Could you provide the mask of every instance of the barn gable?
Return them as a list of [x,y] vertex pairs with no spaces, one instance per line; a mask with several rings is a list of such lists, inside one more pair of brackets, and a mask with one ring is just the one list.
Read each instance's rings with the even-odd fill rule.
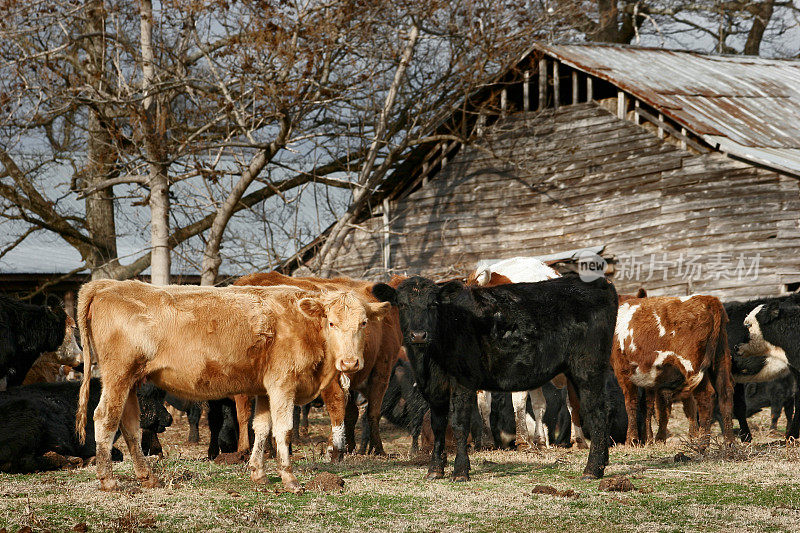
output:
[[[380,190],[375,203],[383,207],[362,222],[363,231],[353,231],[334,266],[341,274],[378,279],[389,273],[417,273],[444,278],[469,271],[480,259],[525,255],[542,256],[589,247],[601,248],[620,291],[632,291],[643,285],[654,294],[710,293],[727,298],[772,295],[794,289],[800,278],[800,192],[795,174],[794,148],[780,125],[786,116],[747,138],[745,122],[712,111],[714,105],[726,106],[733,97],[729,86],[717,95],[700,80],[679,97],[693,105],[667,108],[665,102],[677,97],[675,87],[656,91],[652,68],[639,85],[620,74],[624,88],[612,84],[614,73],[595,58],[582,64],[563,50],[592,48],[586,46],[561,47],[560,58],[551,48],[539,47],[498,83],[494,95],[499,111],[494,117],[477,113],[473,126],[480,138],[471,144],[444,143],[430,148]],[[785,100],[791,114],[795,100],[785,85],[773,81],[773,90]],[[755,99],[756,79],[743,85],[744,98]],[[693,123],[678,120],[700,108],[706,111]],[[774,165],[764,153],[780,156]]]

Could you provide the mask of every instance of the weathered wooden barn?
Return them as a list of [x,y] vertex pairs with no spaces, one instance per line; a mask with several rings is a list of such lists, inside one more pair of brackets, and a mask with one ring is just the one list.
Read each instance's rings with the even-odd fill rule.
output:
[[[555,259],[572,257],[574,250],[590,247],[601,252],[620,291],[631,291],[642,285],[654,294],[710,293],[727,299],[794,292],[800,283],[800,61],[714,55],[614,45],[536,45],[471,99],[439,129],[471,134],[468,142],[446,141],[421,146],[373,195],[370,209],[334,264],[340,274],[382,280],[388,273],[414,273],[443,278],[472,269],[479,260],[527,255]],[[286,267],[293,268],[311,258],[324,234]]]

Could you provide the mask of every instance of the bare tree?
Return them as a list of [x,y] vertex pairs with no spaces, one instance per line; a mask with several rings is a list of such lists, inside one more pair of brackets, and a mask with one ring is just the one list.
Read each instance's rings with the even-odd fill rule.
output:
[[[201,256],[203,284],[216,282],[231,220],[270,201],[268,213],[282,206],[299,217],[304,190],[337,198],[320,217],[334,223],[316,266],[326,271],[361,210],[370,209],[369,194],[416,144],[438,140],[470,142],[471,131],[441,129],[441,121],[481,88],[489,73],[498,72],[536,39],[598,39],[627,43],[638,36],[700,34],[718,39],[720,51],[756,51],[791,27],[794,8],[789,1],[715,2],[708,0],[518,2],[471,0],[456,3],[433,0],[405,3],[381,0],[365,5],[355,0],[306,0],[295,2],[140,1],[136,6],[120,0],[89,0],[80,4],[65,0],[6,0],[0,29],[0,216],[11,234],[0,255],[39,232],[53,232],[77,250],[95,277],[128,278],[151,268],[154,282],[168,283],[173,254]],[[151,244],[137,254],[119,258],[120,239],[134,232]],[[306,231],[292,233],[276,227],[283,240],[299,246]],[[287,245],[258,243],[282,254]]]

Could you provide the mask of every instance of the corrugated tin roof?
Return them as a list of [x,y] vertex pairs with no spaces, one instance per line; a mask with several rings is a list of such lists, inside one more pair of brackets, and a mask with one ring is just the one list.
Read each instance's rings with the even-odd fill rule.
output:
[[657,109],[712,145],[732,155],[800,176],[800,61],[762,58],[749,56],[707,55],[699,53],[618,45],[554,45],[536,44],[528,53],[538,49],[572,67],[608,81]]

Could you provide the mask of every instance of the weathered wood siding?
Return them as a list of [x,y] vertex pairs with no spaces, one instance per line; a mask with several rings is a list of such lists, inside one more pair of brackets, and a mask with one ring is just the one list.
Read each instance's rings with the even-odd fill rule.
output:
[[[478,260],[523,255],[542,255],[591,246],[606,245],[605,254],[619,257],[615,282],[620,291],[632,291],[643,285],[654,294],[708,293],[727,298],[779,294],[787,283],[800,281],[800,190],[797,179],[732,160],[719,153],[693,154],[662,140],[645,128],[617,118],[597,104],[588,103],[531,113],[518,113],[501,120],[488,130],[481,148],[465,148],[424,186],[391,205],[391,271],[440,276],[471,269]],[[369,231],[355,231],[336,265],[341,274],[383,279],[383,226],[380,217],[363,224]],[[758,256],[758,276],[737,276],[736,267],[752,268]],[[642,261],[640,276],[628,276],[631,255]],[[657,268],[648,277],[650,261],[655,259]],[[700,271],[687,276],[692,265],[700,265]],[[664,257],[673,265],[659,263]]]

